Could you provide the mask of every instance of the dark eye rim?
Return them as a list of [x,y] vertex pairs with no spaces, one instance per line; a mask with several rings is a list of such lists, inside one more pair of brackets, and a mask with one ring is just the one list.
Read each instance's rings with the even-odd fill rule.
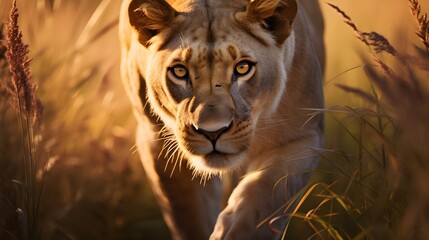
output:
[[[167,71],[171,73],[176,79],[183,80],[187,80],[189,77],[189,72],[188,68],[185,65],[181,64],[176,64],[172,66],[167,68]],[[176,67],[181,67],[185,69],[186,70],[186,74],[182,77],[177,76],[175,72],[174,73],[174,68],[178,68]]]
[[[234,70],[234,74],[238,76],[244,76],[248,74],[253,68],[257,63],[250,60],[243,60],[239,61],[236,65],[235,63]],[[237,70],[237,66],[243,63],[244,63],[245,63],[249,65],[249,69],[244,73],[239,73]]]

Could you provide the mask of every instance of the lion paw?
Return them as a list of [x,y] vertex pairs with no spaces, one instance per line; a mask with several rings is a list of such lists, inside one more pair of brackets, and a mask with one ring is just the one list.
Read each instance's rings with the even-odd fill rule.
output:
[[256,229],[257,220],[256,215],[253,209],[245,209],[244,206],[239,209],[235,209],[232,207],[227,207],[219,216],[213,233],[210,238],[212,240],[243,239],[250,239]]
[[230,199],[227,207],[219,215],[213,232],[210,238],[212,240],[233,240],[264,239],[276,239],[276,233],[272,232],[268,226],[268,224],[264,224],[258,228],[258,225],[275,211],[273,202],[265,200],[263,196],[267,196],[268,192],[258,190],[260,191],[255,191],[238,194],[233,194]]

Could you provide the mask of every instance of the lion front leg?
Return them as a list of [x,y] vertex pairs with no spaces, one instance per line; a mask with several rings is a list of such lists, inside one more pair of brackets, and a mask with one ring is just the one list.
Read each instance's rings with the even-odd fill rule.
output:
[[[308,172],[315,168],[317,162],[317,158],[311,148],[319,146],[319,140],[318,136],[313,136],[293,142],[281,148],[259,155],[257,159],[249,159],[250,166],[248,173],[242,180],[234,190],[229,199],[226,207],[220,214],[217,220],[214,231],[210,238],[211,240],[272,239],[279,239],[281,235],[272,230],[269,225],[269,221],[259,226],[259,224],[268,218],[278,210],[295,194],[307,184],[310,176]],[[273,227],[280,231],[285,227],[285,218],[283,222],[279,221]]]
[[178,169],[171,175],[171,171],[165,171],[166,159],[164,156],[159,156],[162,146],[162,141],[157,140],[157,134],[152,132],[150,124],[140,123],[138,128],[137,141],[142,162],[150,184],[160,206],[165,221],[170,230],[173,239],[184,239],[188,240],[195,239],[208,239],[213,230],[216,219],[220,211],[220,205],[222,194],[221,183],[219,179],[213,179],[206,181],[203,186],[198,179],[192,179],[192,174],[190,170],[185,167]]

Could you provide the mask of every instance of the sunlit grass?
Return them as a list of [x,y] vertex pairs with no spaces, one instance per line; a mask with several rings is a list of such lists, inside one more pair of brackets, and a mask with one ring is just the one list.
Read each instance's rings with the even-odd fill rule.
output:
[[[419,1],[409,1],[412,18],[416,18],[417,42],[411,53],[398,51],[386,38],[375,32],[361,31],[359,26],[339,7],[332,5],[333,10],[337,12],[357,38],[368,50],[361,52],[362,64],[369,88],[350,86],[343,83],[337,84],[338,90],[360,99],[363,103],[354,106],[337,104],[324,110],[327,120],[327,136],[328,142],[325,150],[315,150],[321,155],[321,167],[315,174],[314,182],[292,208],[285,208],[285,215],[292,218],[291,224],[298,229],[307,228],[306,233],[290,231],[293,236],[322,239],[426,239],[428,235],[427,227],[429,222],[424,212],[428,209],[429,198],[423,186],[427,184],[428,162],[429,154],[425,142],[429,132],[429,98],[427,75],[429,68],[429,53],[426,48],[428,41],[427,35],[429,31],[427,18],[420,8]],[[289,224],[284,235],[288,239]]]
[[[38,233],[44,239],[104,239],[140,239],[142,234],[149,236],[168,236],[165,227],[148,186],[144,182],[143,171],[134,147],[134,122],[128,101],[122,88],[119,76],[119,50],[117,32],[117,16],[120,2],[114,1],[102,0],[100,1],[51,1],[54,5],[48,5],[49,1],[18,1],[20,24],[25,42],[29,44],[33,80],[39,85],[37,94],[44,104],[45,108],[37,144],[37,162],[35,168],[37,190],[43,180],[45,185],[40,201],[40,212],[37,219],[40,231]],[[0,95],[0,175],[1,180],[0,195],[3,200],[0,205],[0,239],[22,239],[23,230],[19,225],[16,212],[16,195],[21,190],[12,182],[22,179],[24,172],[22,146],[15,115],[9,104],[10,97],[1,90]],[[2,14],[4,9],[11,10],[8,1],[0,1],[0,7]],[[10,77],[3,67],[0,72],[2,80]],[[5,15],[0,15],[3,20],[8,15],[6,10]],[[44,178],[44,169],[48,170]]]
[[[119,78],[119,50],[116,25],[120,1],[107,0],[87,1],[69,1],[19,0],[20,24],[25,42],[29,44],[33,80],[39,85],[37,95],[45,106],[40,133],[41,137],[37,139],[36,188],[45,180],[38,218],[42,239],[140,239],[144,237],[150,239],[168,238],[168,234],[150,190],[145,183],[141,165],[135,152],[134,141],[134,120]],[[321,166],[309,188],[289,201],[274,217],[265,221],[275,222],[279,217],[292,219],[282,233],[284,238],[337,239],[377,239],[395,236],[403,238],[427,236],[427,220],[422,214],[426,212],[429,195],[424,183],[429,183],[426,151],[428,112],[427,98],[414,98],[414,91],[401,92],[401,88],[393,89],[400,100],[394,99],[382,87],[383,79],[393,79],[380,62],[372,60],[376,57],[403,79],[417,79],[421,96],[427,96],[427,72],[412,64],[408,66],[400,59],[385,53],[376,53],[355,37],[355,33],[343,23],[342,17],[322,2],[326,18],[327,34],[326,38],[328,62],[324,86],[327,105],[326,109],[318,110],[326,115],[326,148],[313,150],[321,159]],[[408,9],[408,1],[366,0],[359,2],[331,0],[352,17],[357,26],[364,32],[376,31],[387,37],[398,53],[428,61],[426,45],[420,43],[425,37],[415,19]],[[0,239],[15,239],[22,231],[16,210],[20,189],[13,180],[24,179],[22,140],[16,115],[9,105],[11,97],[0,89]],[[5,19],[11,7],[11,1],[0,1],[0,18]],[[0,75],[2,79],[11,77],[0,59]],[[422,51],[414,51],[413,43],[420,47]],[[428,7],[427,2],[422,2],[422,11]]]

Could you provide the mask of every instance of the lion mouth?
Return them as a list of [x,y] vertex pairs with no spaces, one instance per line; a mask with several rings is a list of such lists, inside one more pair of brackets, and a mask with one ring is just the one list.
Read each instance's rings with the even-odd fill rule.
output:
[[214,131],[208,131],[201,128],[197,128],[193,124],[186,126],[184,132],[188,135],[181,135],[179,143],[188,154],[188,159],[193,167],[193,168],[201,171],[214,173],[232,169],[240,164],[246,156],[250,137],[250,129],[243,127],[244,125],[233,121],[228,126],[220,128]]
[[225,134],[231,129],[232,125],[233,124],[229,124],[228,126],[220,128],[220,129],[213,131],[209,131],[199,128],[201,129],[197,129],[193,124],[192,127],[193,131],[197,133],[198,134],[202,135],[210,141],[213,147],[213,152],[217,152],[221,153],[222,152],[217,149],[216,148],[216,144],[220,137],[224,134]]
[[219,156],[223,156],[234,155],[243,150],[243,148],[237,149],[231,145],[235,145],[228,140],[231,136],[231,132],[233,132],[233,125],[232,123],[227,126],[219,129],[215,131],[207,131],[203,129],[198,129],[192,125],[193,130],[196,135],[204,137],[204,141],[206,141],[206,144],[211,146],[207,148],[210,150],[202,154],[208,158],[219,158]]

